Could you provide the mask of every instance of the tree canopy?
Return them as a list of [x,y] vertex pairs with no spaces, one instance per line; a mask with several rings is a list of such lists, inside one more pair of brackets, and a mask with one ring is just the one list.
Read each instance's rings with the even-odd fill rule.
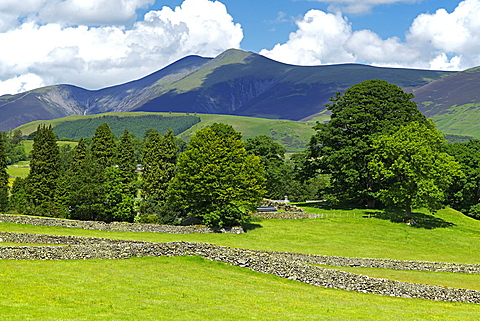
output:
[[60,156],[55,134],[54,134],[51,126],[39,125],[37,129],[37,134],[34,139],[32,154],[32,158],[30,164],[30,171],[27,180],[26,188],[28,201],[35,213],[48,216],[52,216],[53,207],[58,178],[60,174]]
[[198,131],[193,135],[186,151],[179,155],[177,166],[177,172],[170,189],[175,204],[189,214],[202,219],[203,223],[212,226],[231,226],[248,220],[250,212],[254,211],[264,193],[264,182],[263,169],[259,157],[248,153],[241,138],[241,134],[235,131],[231,126],[222,124],[214,124]]
[[312,137],[308,151],[311,169],[320,171],[331,175],[331,192],[339,198],[352,200],[372,206],[376,193],[380,187],[374,179],[368,165],[370,155],[372,151],[371,143],[374,136],[380,134],[390,134],[409,122],[416,121],[422,124],[427,124],[426,118],[418,111],[416,103],[411,100],[414,96],[403,91],[400,87],[381,80],[368,80],[353,86],[343,93],[338,93],[331,99],[332,103],[326,107],[332,113],[329,123],[319,123],[315,126],[316,134]]
[[[455,180],[449,189],[447,203],[454,208],[464,213],[473,217],[480,218],[479,212],[480,213],[478,204],[480,200],[480,140],[475,139],[465,143],[458,143],[448,144],[446,147],[446,151],[455,158],[455,159],[461,166],[465,177]],[[474,212],[472,209],[475,207]]]
[[403,206],[407,217],[411,217],[412,208],[425,207],[433,211],[442,207],[445,196],[445,191],[455,178],[463,177],[460,166],[451,155],[447,154],[444,147],[445,141],[443,135],[433,127],[433,123],[429,126],[412,121],[391,135],[380,135],[374,138],[372,145],[373,151],[371,160],[368,164],[374,178],[383,182],[382,187],[378,192],[380,199],[386,203]]

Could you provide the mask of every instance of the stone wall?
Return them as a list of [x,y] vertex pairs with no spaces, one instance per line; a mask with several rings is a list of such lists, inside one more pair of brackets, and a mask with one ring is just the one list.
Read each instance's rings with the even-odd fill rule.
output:
[[260,205],[263,206],[273,206],[283,212],[258,212],[253,214],[253,216],[263,219],[301,219],[316,218],[316,214],[308,214],[302,209],[294,205],[287,203],[279,202],[271,200],[264,199]]
[[[124,259],[133,257],[154,256],[174,256],[197,255],[213,261],[219,261],[232,265],[248,268],[255,271],[266,273],[318,286],[367,293],[371,293],[389,296],[480,304],[480,291],[448,288],[441,286],[426,285],[373,278],[366,276],[314,266],[306,263],[331,264],[346,266],[358,266],[376,264],[382,267],[392,266],[407,269],[414,269],[436,271],[441,267],[454,268],[449,272],[459,272],[480,273],[480,265],[469,265],[442,263],[386,260],[364,259],[333,257],[328,262],[328,257],[320,256],[278,252],[269,252],[254,250],[238,249],[201,243],[182,242],[160,243],[153,243],[137,241],[128,241],[66,236],[34,235],[29,234],[0,232],[0,239],[5,242],[26,243],[57,244],[56,246],[32,246],[0,247],[0,259],[34,259],[39,260],[92,259]],[[58,244],[67,244],[62,247]]]
[[51,226],[75,228],[112,231],[146,232],[157,233],[182,234],[203,233],[232,233],[239,234],[244,232],[243,227],[223,228],[211,228],[204,225],[180,226],[137,223],[117,222],[106,223],[99,221],[81,221],[61,219],[16,215],[0,214],[0,223],[10,223],[27,224],[39,226]]
[[296,206],[289,203],[279,202],[273,200],[269,200],[265,199],[261,202],[260,206],[273,206],[277,208],[277,210],[281,210],[287,212],[295,212],[304,213],[304,210]]

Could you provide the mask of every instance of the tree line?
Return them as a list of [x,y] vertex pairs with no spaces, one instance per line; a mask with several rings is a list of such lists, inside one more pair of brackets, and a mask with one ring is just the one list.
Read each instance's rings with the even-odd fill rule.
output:
[[[317,123],[313,137],[304,152],[286,157],[284,148],[266,135],[244,140],[230,125],[214,124],[197,131],[186,146],[180,147],[171,130],[162,135],[155,130],[146,131],[139,155],[138,143],[127,130],[117,141],[106,122],[99,126],[90,140],[81,139],[73,151],[60,151],[51,127],[40,126],[35,137],[31,160],[31,171],[26,179],[16,179],[9,194],[4,182],[9,180],[3,169],[0,175],[2,206],[21,213],[89,220],[167,223],[177,223],[187,218],[193,218],[212,226],[229,226],[246,222],[262,198],[282,199],[287,195],[291,200],[322,199],[331,204],[345,203],[368,207],[399,207],[404,209],[406,218],[411,217],[412,209],[424,207],[434,211],[444,206],[449,205],[473,217],[480,218],[480,141],[472,140],[467,143],[448,144],[434,124],[419,112],[411,94],[405,92],[399,87],[380,80],[369,80],[353,86],[344,92],[335,94],[327,108],[332,114],[328,123]],[[136,167],[140,160],[140,172]]]
[[[289,193],[301,195],[314,183],[297,181],[293,174],[294,168],[285,161],[285,149],[265,135],[243,141],[241,135],[228,125],[214,124],[200,130],[192,137],[187,147],[180,143],[171,129],[162,135],[155,129],[147,130],[141,145],[141,154],[138,158],[138,140],[127,130],[117,139],[106,122],[97,127],[91,140],[81,138],[73,151],[68,147],[59,148],[56,136],[51,126],[40,125],[37,129],[30,158],[30,172],[26,178],[16,178],[8,194],[8,175],[3,171],[6,182],[1,182],[4,204],[1,209],[25,214],[74,219],[111,222],[116,221],[156,223],[177,223],[186,218],[195,218],[208,225],[215,226],[229,226],[248,221],[249,217],[263,197],[282,198]],[[6,162],[2,168],[6,170]]]

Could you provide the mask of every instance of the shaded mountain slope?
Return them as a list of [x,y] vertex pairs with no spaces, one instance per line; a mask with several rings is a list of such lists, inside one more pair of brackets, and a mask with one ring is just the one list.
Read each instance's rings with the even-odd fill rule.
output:
[[69,85],[50,86],[15,95],[0,96],[0,130],[8,130],[30,121],[51,119],[71,115],[97,114],[107,112],[139,111],[188,112],[224,114],[261,117],[265,118],[299,120],[309,119],[325,110],[325,105],[334,94],[362,81],[370,79],[382,79],[398,85],[406,90],[411,91],[450,74],[449,72],[373,67],[364,65],[352,64],[305,67],[283,64],[253,53],[230,49],[213,59],[196,56],[188,56],[158,71],[138,80],[100,90],[92,91]]
[[480,67],[478,67],[459,72],[431,83],[420,88],[414,92],[420,111],[428,117],[433,119],[437,123],[437,127],[443,132],[448,134],[467,135],[480,138]]
[[444,72],[391,68],[384,68],[355,64],[316,66],[309,67],[289,65],[277,62],[256,54],[235,50],[229,50],[202,66],[201,70],[193,73],[168,87],[157,97],[134,110],[141,111],[165,111],[211,113],[219,113],[279,119],[297,120],[310,118],[325,109],[325,105],[334,94],[364,80],[379,78],[398,85],[409,91],[449,74]]
[[94,114],[112,111],[127,111],[147,100],[160,88],[167,84],[180,79],[211,59],[197,56],[188,56],[158,71],[140,79],[120,85],[93,91],[69,85],[62,85],[45,87],[15,95],[8,95],[0,96],[0,130],[9,130],[23,124],[37,120],[47,120],[72,115],[79,115]]

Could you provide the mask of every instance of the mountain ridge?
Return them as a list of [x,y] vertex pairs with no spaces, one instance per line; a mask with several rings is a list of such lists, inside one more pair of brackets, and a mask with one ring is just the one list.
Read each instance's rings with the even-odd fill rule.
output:
[[129,112],[134,111],[212,113],[279,119],[301,120],[310,119],[325,110],[325,104],[338,91],[342,91],[355,84],[368,79],[382,79],[398,85],[409,92],[454,73],[450,72],[410,69],[387,68],[356,64],[323,65],[319,66],[298,66],[281,63],[254,53],[234,49],[230,49],[213,58],[194,56],[188,56],[144,77],[126,83],[97,90],[89,90],[72,85],[59,85],[44,87],[15,95],[0,96],[0,130],[9,130],[31,121],[52,119],[72,115],[83,115],[110,112]]

